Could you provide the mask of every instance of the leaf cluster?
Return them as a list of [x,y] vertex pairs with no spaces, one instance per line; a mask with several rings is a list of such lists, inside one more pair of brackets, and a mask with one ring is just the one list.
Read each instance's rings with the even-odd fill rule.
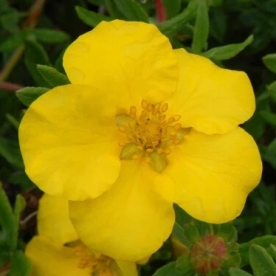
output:
[[[254,137],[258,144],[264,164],[264,171],[261,184],[250,195],[242,215],[231,224],[221,225],[210,225],[193,220],[176,206],[176,221],[171,238],[141,269],[141,276],[184,275],[198,275],[190,261],[190,250],[199,238],[210,233],[220,235],[227,240],[232,253],[219,271],[212,272],[208,275],[228,275],[232,276],[255,275],[276,275],[275,254],[276,236],[276,193],[275,189],[276,169],[276,31],[276,0],[162,0],[163,7],[166,12],[166,20],[159,22],[157,16],[158,8],[154,0],[141,1],[137,0],[62,0],[58,1],[0,0],[0,62],[2,70],[0,74],[0,177],[4,187],[0,191],[0,275],[30,275],[30,265],[21,250],[35,233],[35,223],[25,229],[20,223],[20,213],[24,206],[24,201],[19,193],[32,197],[34,186],[25,173],[17,136],[18,127],[26,106],[53,87],[70,83],[62,66],[62,58],[64,50],[76,37],[96,26],[103,20],[121,19],[154,23],[164,35],[168,36],[174,48],[184,47],[187,51],[207,57],[222,67],[246,71],[252,82],[256,97],[256,111],[253,117],[242,126]],[[182,245],[180,254],[174,247],[174,238]],[[30,208],[28,200],[26,209]]]

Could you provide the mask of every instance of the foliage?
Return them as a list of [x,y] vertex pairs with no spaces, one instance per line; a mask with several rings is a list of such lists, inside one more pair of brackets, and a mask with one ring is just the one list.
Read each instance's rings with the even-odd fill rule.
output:
[[[53,87],[69,83],[62,66],[62,56],[65,48],[78,36],[94,27],[103,20],[122,19],[155,23],[163,34],[169,37],[174,48],[184,47],[188,51],[208,57],[222,67],[246,71],[250,78],[256,95],[256,111],[253,117],[242,126],[254,137],[258,144],[264,164],[263,177],[261,183],[250,195],[242,215],[233,222],[223,225],[210,225],[194,220],[176,206],[176,221],[171,238],[164,245],[140,270],[142,276],[185,275],[196,275],[196,271],[191,261],[191,249],[203,237],[207,235],[219,236],[226,242],[229,254],[228,259],[216,271],[205,275],[228,275],[232,276],[261,275],[276,275],[276,203],[275,199],[276,153],[276,140],[275,136],[276,124],[276,0],[189,0],[163,1],[162,7],[152,0],[143,1],[129,0],[86,0],[60,1],[0,0],[0,54],[1,59],[0,88],[0,180],[3,184],[0,190],[0,275],[30,275],[30,264],[22,252],[26,244],[35,233],[35,222],[34,218],[40,193],[26,175],[18,143],[17,132],[19,123],[23,115],[25,106],[29,106],[38,97]],[[158,22],[156,14],[160,8],[165,8],[166,21]]]

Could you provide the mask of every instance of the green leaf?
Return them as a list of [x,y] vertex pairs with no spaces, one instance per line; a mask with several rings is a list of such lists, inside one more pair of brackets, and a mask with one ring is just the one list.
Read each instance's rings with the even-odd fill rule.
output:
[[242,267],[248,264],[249,262],[248,256],[249,252],[249,247],[252,245],[259,245],[267,249],[270,247],[270,244],[276,244],[276,236],[271,235],[267,235],[265,236],[264,236],[253,239],[250,241],[246,243],[240,245],[239,250],[241,258],[242,256],[242,260],[241,267]]
[[272,140],[267,147],[263,150],[262,154],[262,158],[267,162],[269,162],[272,167],[276,168],[276,139]]
[[8,38],[3,41],[0,45],[0,52],[3,52],[13,50],[17,47],[22,43],[23,43],[22,39],[17,33],[16,35],[8,37]]
[[258,140],[263,134],[265,130],[266,124],[262,117],[260,116],[259,112],[255,112],[248,122],[246,122],[243,126],[243,128],[253,136],[255,140]]
[[60,72],[65,73],[63,66],[63,57],[66,50],[67,49],[63,49],[60,53],[56,59],[54,64],[54,68],[55,68]]
[[276,265],[271,257],[264,248],[258,245],[251,245],[249,249],[249,258],[252,269],[254,273],[254,276],[276,276]]
[[257,140],[262,136],[264,132],[266,127],[266,123],[262,117],[261,118],[260,111],[263,110],[269,110],[269,104],[270,106],[268,94],[266,94],[262,93],[256,100],[256,110],[252,117],[243,125],[243,128],[253,136],[255,140]]
[[209,23],[208,8],[207,4],[205,0],[200,0],[197,9],[196,21],[195,23],[193,39],[192,45],[192,49],[193,53],[197,53],[198,54],[202,52],[202,51],[205,47],[207,43],[209,31]]
[[36,63],[35,63],[27,58],[25,58],[25,64],[28,70],[28,71],[37,85],[40,86],[48,86],[47,82],[45,81],[44,80],[38,72],[36,67]]
[[55,68],[44,65],[37,65],[37,68],[39,72],[42,77],[49,85],[52,88],[57,86],[69,84],[70,82],[66,75],[63,74],[57,71]]
[[162,0],[163,5],[164,4],[167,15],[167,18],[172,18],[172,17],[177,15],[181,7],[181,1],[179,0]]
[[33,182],[29,179],[25,172],[22,170],[23,171],[19,171],[15,174],[13,174],[8,178],[8,182],[9,181],[15,184],[19,185],[22,190],[26,190],[34,187],[34,186]]
[[273,126],[276,126],[276,114],[269,111],[263,110],[261,111],[260,112],[261,117],[262,117],[265,121]]
[[119,11],[124,15],[126,19],[133,21],[136,21],[149,22],[149,19],[147,14],[140,4],[134,0],[123,0],[125,1],[119,0],[114,0],[115,3]]
[[174,209],[176,218],[175,220],[179,225],[183,227],[188,223],[190,223],[193,219],[190,215],[186,213],[183,209],[176,204],[173,205]]
[[269,54],[263,57],[262,60],[265,65],[268,69],[274,73],[276,73],[276,53],[272,53],[274,54]]
[[197,9],[198,4],[198,0],[192,0],[184,11],[171,19],[161,23],[158,26],[159,30],[165,35],[168,36],[172,36],[176,34],[179,31],[184,28],[184,27],[187,23],[188,22],[195,17]]
[[184,274],[176,268],[176,262],[171,262],[173,263],[170,263],[166,265],[165,265],[157,270],[153,275],[154,276],[164,276],[168,275],[181,276]]
[[19,194],[16,197],[16,199],[14,209],[15,226],[15,232],[19,232],[18,231],[20,220],[20,213],[22,212],[26,205],[26,202],[24,198]]
[[214,7],[222,5],[222,4],[224,0],[209,0],[210,5],[214,6]]
[[22,157],[19,148],[18,143],[12,141],[12,140],[1,137],[0,138],[0,155],[5,158],[8,162],[18,168],[22,168],[24,167]]
[[80,19],[86,24],[92,27],[94,27],[98,25],[101,21],[108,21],[112,20],[112,18],[98,13],[93,12],[79,6],[76,6],[76,11],[79,18]]
[[[195,224],[195,222],[193,222],[185,226],[184,229],[184,234],[186,238],[189,242],[190,245],[196,244],[200,239],[200,234]],[[188,246],[188,245],[189,244],[185,245]]]
[[218,224],[214,224],[213,227],[214,235],[216,235],[222,237],[225,241],[230,242],[236,242],[237,238],[237,233],[236,228],[232,225],[234,224],[230,222],[228,223]]
[[30,276],[31,274],[31,265],[29,261],[22,251],[18,250],[16,251],[15,251],[12,257],[11,264],[11,269],[9,275],[10,276]]
[[274,258],[275,261],[276,259],[276,246],[272,244],[270,244],[270,249],[269,247],[270,251],[270,255]]
[[0,215],[1,213],[0,220],[0,252],[4,250],[13,250],[15,249],[16,239],[17,235],[15,226],[15,221],[13,213],[8,199],[2,187],[2,185],[0,182]]
[[188,258],[180,257],[178,260],[167,264],[156,271],[153,275],[154,276],[169,276],[167,275],[174,276],[193,276],[195,275],[195,271],[192,269],[190,261]]
[[275,103],[276,101],[276,81],[275,81],[271,83],[267,86],[267,89],[269,94],[272,98]]
[[19,32],[19,29],[18,24],[19,18],[18,13],[16,9],[9,8],[7,11],[0,15],[0,25],[2,25],[3,29],[6,30],[11,33],[15,34]]
[[119,19],[123,19],[124,17],[124,16],[118,9],[114,1],[115,0],[104,0],[104,5],[106,8],[111,17]]
[[210,235],[213,231],[213,225],[202,221],[194,220],[193,219],[193,223],[197,229],[197,232],[198,230],[200,236],[203,237],[207,235]]
[[[1,270],[2,268],[10,263],[11,256],[11,252],[10,252],[7,250],[6,249],[2,250],[1,247],[1,240],[0,243],[0,266]],[[4,275],[6,275],[5,273]]]
[[9,9],[9,5],[8,0],[0,0],[0,13],[4,13],[5,11]]
[[230,276],[252,276],[252,275],[243,270],[242,270],[239,268],[238,268],[233,267],[229,269],[229,272]]
[[28,106],[35,100],[40,96],[50,90],[48,89],[50,88],[40,87],[26,87],[21,89],[16,92],[16,95],[21,102],[25,105]]
[[203,53],[203,57],[204,56],[211,59],[218,60],[226,60],[231,58],[235,56],[239,53],[249,45],[253,42],[254,36],[252,35],[250,35],[244,42],[235,44],[232,44],[224,46],[213,48]]
[[191,245],[191,243],[187,238],[185,234],[184,228],[179,225],[179,224],[175,222],[172,233],[172,235],[178,239],[182,244],[188,247],[192,246]]
[[45,43],[61,43],[65,41],[69,40],[69,35],[62,31],[57,30],[53,30],[44,28],[37,28],[31,31],[31,32],[37,39],[38,40]]
[[192,222],[192,218],[181,208],[178,205],[174,204],[175,215],[176,217],[174,226],[172,234],[175,237],[184,245],[188,247],[192,246],[191,245],[191,243],[187,238],[185,234],[184,228]]
[[225,242],[227,245],[228,255],[227,257],[222,264],[220,271],[223,272],[222,275],[229,275],[228,271],[230,267],[239,267],[241,262],[241,258],[239,252],[239,244],[235,241],[237,241],[237,233],[236,229],[233,225],[233,223],[229,222],[230,223],[218,224],[212,224],[212,226],[211,233],[222,238]]
[[100,5],[104,5],[104,0],[89,0],[87,1],[95,5],[99,6]]
[[19,126],[19,122],[15,117],[8,113],[7,112],[6,117],[7,119],[12,126],[17,130],[18,130]]
[[25,42],[26,49],[25,54],[27,58],[37,64],[50,64],[50,61],[48,57],[47,53],[44,49],[42,45],[32,38],[28,39],[26,39]]
[[[201,224],[201,222],[194,220],[187,222],[187,219],[185,223],[179,223],[179,219],[176,219],[172,233],[172,235],[176,238],[184,245],[188,248],[189,248],[200,240],[200,235],[199,230],[202,230],[202,225],[205,225],[208,229],[209,231],[209,224],[203,223],[205,224]],[[206,235],[206,231],[205,230],[202,236]]]
[[227,13],[224,13],[222,9],[218,8],[216,9],[212,9],[212,13],[210,15],[211,18],[210,23],[210,27],[209,32],[210,30],[210,36],[213,37],[221,43],[224,41],[226,35],[227,29],[227,25],[229,21],[227,15]]
[[223,263],[221,268],[222,269],[220,270],[225,272],[226,273],[221,275],[228,275],[229,267],[240,267],[241,259],[241,258],[238,251],[239,246],[237,243],[233,243],[231,242],[229,243],[228,244],[228,254],[227,258]]
[[24,199],[21,195],[17,195],[14,209],[13,213],[14,219],[13,228],[13,232],[12,230],[13,236],[11,240],[10,238],[10,246],[13,250],[14,249],[17,247],[17,235],[19,227],[20,214],[23,209],[25,208],[26,204]]
[[172,262],[162,267],[156,271],[153,275],[154,276],[166,276],[170,275],[179,276],[183,276],[183,272],[181,270],[177,269],[177,262]]
[[50,62],[46,52],[43,47],[39,43],[32,39],[27,39],[25,42],[26,49],[25,54],[25,62],[28,69],[33,78],[39,87],[40,86],[47,86],[47,84],[41,76],[38,71],[36,67],[37,64],[41,64],[50,65]]

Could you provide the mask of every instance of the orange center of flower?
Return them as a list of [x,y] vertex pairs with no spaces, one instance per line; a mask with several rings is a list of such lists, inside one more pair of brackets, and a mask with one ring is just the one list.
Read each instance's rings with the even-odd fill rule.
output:
[[87,246],[81,245],[79,245],[74,248],[75,252],[75,254],[80,260],[78,266],[81,269],[85,269],[87,268],[91,270],[92,275],[103,275],[110,276],[114,275],[113,273],[117,268],[117,266],[114,260],[104,255],[95,253],[95,252],[88,250]]
[[116,123],[120,132],[125,133],[125,138],[118,143],[122,148],[120,156],[121,159],[134,159],[143,158],[155,171],[162,172],[165,168],[167,164],[166,155],[170,154],[171,150],[171,146],[179,145],[183,139],[183,133],[181,125],[178,121],[181,119],[181,115],[177,115],[167,118],[166,113],[168,109],[168,104],[166,103],[151,104],[142,99],[141,105],[142,109],[139,115],[135,106],[131,106],[130,109],[129,114],[120,114],[116,116]]

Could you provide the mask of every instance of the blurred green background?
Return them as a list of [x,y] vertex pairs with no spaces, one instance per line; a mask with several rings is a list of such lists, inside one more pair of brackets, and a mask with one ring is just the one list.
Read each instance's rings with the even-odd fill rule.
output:
[[[255,92],[257,107],[254,116],[242,126],[253,136],[259,147],[262,156],[264,169],[261,184],[250,194],[242,215],[234,221],[238,234],[239,244],[258,236],[269,235],[276,235],[276,202],[275,197],[276,163],[276,141],[275,137],[276,123],[276,0],[211,0],[207,1],[209,21],[200,35],[207,38],[200,42],[202,47],[197,48],[193,46],[197,30],[196,28],[197,12],[191,5],[196,1],[167,0],[163,1],[166,12],[166,21],[162,22],[158,21],[156,6],[156,0],[141,1],[136,1],[143,10],[149,17],[150,22],[156,23],[164,34],[168,35],[175,48],[183,47],[190,51],[208,56],[219,65],[226,68],[245,71],[249,75]],[[0,180],[7,195],[11,206],[14,206],[18,193],[22,195],[26,202],[26,207],[21,215],[19,227],[19,238],[16,248],[23,249],[25,244],[35,234],[36,228],[35,214],[39,198],[41,194],[25,174],[18,143],[17,131],[20,120],[26,107],[19,100],[16,95],[16,91],[22,87],[29,86],[49,87],[49,85],[38,71],[36,65],[41,64],[55,67],[59,72],[64,72],[62,65],[62,55],[67,46],[80,35],[89,30],[104,19],[120,18],[126,20],[143,18],[143,13],[129,14],[113,0],[8,0],[0,0]],[[152,268],[146,268],[143,275],[152,275],[149,273],[168,260],[165,248],[151,264]],[[223,51],[221,55],[213,55],[207,50],[226,45],[239,43],[239,46],[230,49],[230,53]],[[0,275],[9,269],[6,265],[7,257],[0,262]],[[122,0],[123,6],[129,3]],[[173,31],[171,26],[176,26]]]

